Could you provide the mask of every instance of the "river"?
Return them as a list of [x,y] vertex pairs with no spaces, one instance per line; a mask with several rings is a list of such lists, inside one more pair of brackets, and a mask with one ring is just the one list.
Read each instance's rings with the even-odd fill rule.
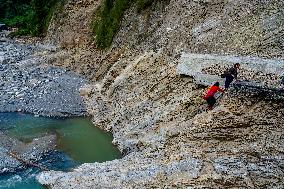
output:
[[[35,138],[41,137],[48,134],[56,134],[56,149],[43,156],[38,163],[52,170],[62,170],[67,171],[83,163],[94,162],[102,162],[119,158],[121,157],[119,150],[111,143],[112,139],[112,135],[99,129],[92,124],[90,118],[84,117],[58,119],[58,118],[36,117],[30,114],[14,113],[0,113],[0,129],[12,138],[16,138],[27,143],[31,141]],[[16,172],[0,173],[0,188],[11,189],[42,189],[43,187],[35,180],[35,176],[41,171],[37,168],[27,167],[26,168],[17,170]]]

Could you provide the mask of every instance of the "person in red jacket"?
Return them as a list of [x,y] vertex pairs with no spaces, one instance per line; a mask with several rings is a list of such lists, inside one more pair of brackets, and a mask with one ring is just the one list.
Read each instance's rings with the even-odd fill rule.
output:
[[204,97],[203,98],[207,101],[208,105],[208,109],[211,110],[212,110],[213,107],[216,102],[216,98],[214,96],[217,91],[224,92],[224,90],[220,89],[219,86],[220,86],[219,82],[216,82],[215,84],[208,89]]

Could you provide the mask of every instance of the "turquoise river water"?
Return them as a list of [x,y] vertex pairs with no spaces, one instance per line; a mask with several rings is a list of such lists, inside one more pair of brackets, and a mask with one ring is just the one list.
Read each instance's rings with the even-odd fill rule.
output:
[[[26,142],[30,141],[34,138],[42,136],[48,133],[56,133],[57,137],[57,149],[47,155],[41,160],[40,164],[53,170],[62,170],[67,171],[83,163],[96,162],[102,162],[119,158],[121,157],[119,150],[111,143],[112,139],[112,135],[99,129],[92,124],[89,118],[74,118],[62,119],[39,117],[34,117],[33,115],[16,113],[0,113],[0,129],[3,130],[11,136]],[[0,174],[0,189],[43,189],[44,187],[39,184],[35,179],[35,176],[41,171],[35,168],[28,168],[15,173],[10,173]]]

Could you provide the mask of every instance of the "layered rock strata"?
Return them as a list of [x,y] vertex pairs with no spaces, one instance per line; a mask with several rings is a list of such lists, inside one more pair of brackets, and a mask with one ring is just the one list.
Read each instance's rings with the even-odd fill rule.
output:
[[204,110],[202,97],[204,90],[199,88],[190,77],[177,76],[176,71],[176,63],[168,64],[159,53],[150,53],[139,57],[129,64],[110,85],[107,78],[100,84],[80,90],[88,99],[88,111],[94,115],[94,124],[114,133],[114,142],[126,155],[123,159],[99,164],[84,164],[70,173],[56,172],[48,172],[41,174],[38,178],[42,184],[46,184],[54,188],[91,188],[95,186],[99,188],[150,188],[154,187],[165,188],[177,187],[212,188],[233,187],[258,188],[283,187],[283,147],[282,143],[283,127],[283,101],[265,101],[262,96],[244,94],[231,90],[218,102],[218,106],[212,111],[208,112]]
[[[138,14],[134,6],[125,13],[120,29],[110,49],[103,51],[96,49],[94,44],[85,40],[70,41],[75,32],[82,31],[85,39],[91,32],[84,33],[86,24],[91,23],[89,11],[98,7],[99,1],[85,1],[75,4],[71,1],[66,6],[65,13],[70,16],[66,19],[58,19],[50,29],[56,32],[56,23],[61,22],[62,33],[51,42],[64,48],[54,60],[52,64],[74,70],[95,82],[81,89],[81,93],[86,100],[88,112],[93,115],[93,123],[102,128],[113,132],[114,142],[125,155],[122,159],[103,163],[85,164],[68,173],[60,172],[45,172],[37,177],[40,182],[54,188],[174,188],[283,188],[283,102],[273,98],[269,100],[263,98],[263,93],[242,93],[232,90],[225,94],[213,111],[206,111],[206,104],[203,99],[204,87],[197,85],[191,77],[180,75],[176,72],[182,53],[208,54],[199,56],[221,57],[228,54],[244,60],[248,58],[249,62],[244,61],[244,77],[258,81],[264,78],[264,84],[279,84],[279,71],[269,70],[270,78],[251,74],[249,67],[253,61],[247,57],[240,57],[240,55],[257,57],[261,61],[267,58],[283,58],[283,1],[233,1],[183,0],[159,1],[151,7]],[[219,74],[218,70],[210,67],[200,70],[207,74]],[[63,29],[73,25],[77,31]],[[78,17],[87,18],[82,22],[77,22]],[[226,65],[231,65],[232,61],[227,61]],[[204,62],[201,57],[197,62]]]

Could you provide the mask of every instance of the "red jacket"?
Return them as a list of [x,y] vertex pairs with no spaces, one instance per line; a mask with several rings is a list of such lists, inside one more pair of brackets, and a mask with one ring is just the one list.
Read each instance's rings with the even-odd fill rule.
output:
[[204,97],[202,98],[207,99],[209,97],[214,96],[217,91],[223,92],[225,91],[221,89],[217,86],[211,86],[207,91]]

